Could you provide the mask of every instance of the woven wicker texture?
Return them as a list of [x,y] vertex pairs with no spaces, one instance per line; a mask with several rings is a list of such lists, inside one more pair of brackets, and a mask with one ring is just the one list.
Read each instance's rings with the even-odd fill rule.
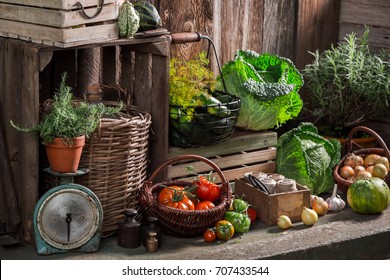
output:
[[[339,188],[342,192],[347,193],[348,189],[352,182],[344,179],[339,175],[339,170],[344,164],[344,162],[349,155],[353,154],[361,156],[364,158],[370,154],[376,154],[387,157],[390,161],[390,154],[387,146],[381,137],[373,130],[363,126],[357,126],[351,130],[348,136],[347,140],[345,144],[345,152],[340,161],[340,164],[335,167],[333,171],[333,175],[336,182]],[[371,135],[374,136],[376,141],[379,146],[378,148],[363,148],[353,142],[353,137],[358,131],[362,131]],[[390,184],[390,173],[383,180],[388,184]]]
[[80,163],[80,167],[87,168],[90,170],[86,175],[75,178],[75,182],[85,186],[92,190],[97,196],[102,204],[103,212],[103,217],[102,236],[104,237],[116,233],[118,226],[118,222],[124,218],[124,209],[129,208],[139,209],[139,191],[143,184],[146,178],[149,131],[151,123],[151,116],[135,107],[129,105],[126,112],[121,114],[119,118],[102,118],[100,128],[88,139],[84,148]]
[[[168,160],[159,167],[156,170],[145,183],[141,191],[140,198],[141,208],[144,212],[144,216],[153,216],[159,218],[159,223],[163,231],[168,234],[179,237],[192,237],[201,235],[208,228],[215,225],[217,221],[222,220],[230,205],[232,195],[228,180],[225,177],[220,169],[211,161],[206,158],[196,155],[181,155]],[[189,159],[193,159],[205,162],[211,166],[221,179],[221,196],[219,202],[214,209],[202,210],[181,210],[165,206],[157,201],[158,192],[165,186],[189,186],[192,181],[182,180],[175,180],[153,184],[153,180],[160,172],[163,168],[175,162]]]

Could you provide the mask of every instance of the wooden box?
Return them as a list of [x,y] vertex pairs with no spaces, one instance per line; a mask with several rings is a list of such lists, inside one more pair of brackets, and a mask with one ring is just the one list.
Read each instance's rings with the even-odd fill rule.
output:
[[292,222],[297,222],[301,221],[301,213],[304,207],[310,207],[310,191],[307,187],[297,184],[298,191],[273,194],[270,195],[263,192],[254,187],[245,181],[245,179],[237,178],[235,181],[235,185],[234,194],[240,196],[245,195],[244,198],[249,204],[253,205],[256,210],[258,219],[268,225],[275,225],[279,216],[282,215],[286,215],[290,218]]
[[[244,132],[235,132],[232,137],[223,142],[214,145],[191,148],[180,148],[170,147],[168,157],[171,158],[179,155],[188,154],[196,154],[207,158],[214,162],[223,172],[225,176],[229,181],[234,183],[234,179],[241,176],[247,172],[254,172],[258,171],[267,172],[272,172],[275,170],[276,148],[277,136],[276,132]],[[193,166],[196,173],[201,174],[211,172],[212,168],[204,162],[193,162],[189,161],[179,163],[168,168],[168,173],[167,178],[172,179],[187,178],[192,176],[184,168],[188,166]],[[218,183],[219,178],[216,174],[212,174],[216,177]]]
[[[93,17],[98,11],[100,7],[98,6],[99,0],[4,0],[0,0],[0,36],[25,40],[47,45],[51,45],[63,48],[93,43],[98,43],[118,38],[118,29],[117,25],[118,7],[115,0],[105,0],[100,13],[95,17]],[[84,16],[81,7],[76,5],[78,1],[86,11]]]

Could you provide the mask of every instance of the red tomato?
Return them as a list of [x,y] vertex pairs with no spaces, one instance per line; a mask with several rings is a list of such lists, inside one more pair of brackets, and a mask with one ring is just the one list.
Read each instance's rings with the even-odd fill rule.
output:
[[247,209],[247,215],[248,215],[250,219],[252,224],[255,223],[255,222],[257,218],[257,213],[255,209],[251,206],[250,205]]
[[195,182],[197,186],[197,192],[196,190],[197,195],[200,200],[205,200],[209,201],[214,202],[219,199],[221,194],[221,190],[219,186],[212,182],[208,180],[203,176],[199,176],[199,180]]
[[164,187],[160,192],[158,198],[158,202],[169,207],[176,208],[182,210],[194,210],[195,208],[193,203],[187,196],[185,191],[183,187],[177,186],[167,186],[169,187]]
[[199,202],[199,203],[195,205],[195,210],[205,210],[214,208],[216,206],[210,201],[203,201]]
[[216,236],[215,229],[213,228],[209,228],[211,229],[208,229],[204,232],[203,237],[206,242],[211,243],[215,241],[216,240]]
[[220,240],[226,241],[232,238],[234,234],[234,227],[229,221],[225,220],[220,220],[222,221],[218,221],[215,226],[216,233],[216,237]]

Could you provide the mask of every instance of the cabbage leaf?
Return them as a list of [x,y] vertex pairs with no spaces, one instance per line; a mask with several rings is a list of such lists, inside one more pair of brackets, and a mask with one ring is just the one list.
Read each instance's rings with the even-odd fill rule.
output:
[[[302,108],[303,103],[297,91],[303,86],[303,79],[301,74],[289,59],[270,54],[264,54],[260,55],[253,51],[249,50],[238,50],[235,55],[235,59],[224,64],[222,68],[222,72],[227,92],[240,98],[241,100],[241,108],[236,126],[249,130],[259,131],[277,127],[291,119],[298,116]],[[217,79],[216,90],[225,91],[221,77],[220,75]]]
[[311,123],[303,122],[297,127],[283,134],[278,138],[277,145],[276,172],[292,179],[296,180],[299,184],[306,185],[310,190],[312,194],[316,195],[327,192],[334,186],[333,169],[339,163],[341,154],[341,143],[335,139],[328,140],[319,135],[317,128]]

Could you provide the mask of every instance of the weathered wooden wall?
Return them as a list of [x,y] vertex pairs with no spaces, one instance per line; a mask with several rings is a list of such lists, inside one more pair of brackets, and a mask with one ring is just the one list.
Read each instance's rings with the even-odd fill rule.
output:
[[360,34],[364,33],[365,25],[370,28],[369,39],[370,48],[381,49],[383,48],[390,52],[390,1],[386,0],[378,0],[374,1],[366,0],[341,0],[340,11],[339,36],[339,40],[343,40],[346,34],[353,32]]
[[[212,38],[216,46],[218,55],[222,64],[234,58],[235,52],[239,49],[250,49],[260,53],[265,52],[275,53],[292,59],[299,68],[303,68],[306,64],[311,62],[312,58],[308,51],[322,50],[330,47],[331,44],[337,42],[338,36],[338,21],[340,0],[213,0],[191,0],[187,1],[175,0],[151,0],[150,2],[156,6],[160,13],[164,25],[171,33],[184,32],[199,32]],[[206,47],[205,43],[192,43],[172,46],[171,51],[172,56],[181,56],[185,58],[190,58],[198,54],[201,49]],[[213,71],[217,71],[215,65]]]

